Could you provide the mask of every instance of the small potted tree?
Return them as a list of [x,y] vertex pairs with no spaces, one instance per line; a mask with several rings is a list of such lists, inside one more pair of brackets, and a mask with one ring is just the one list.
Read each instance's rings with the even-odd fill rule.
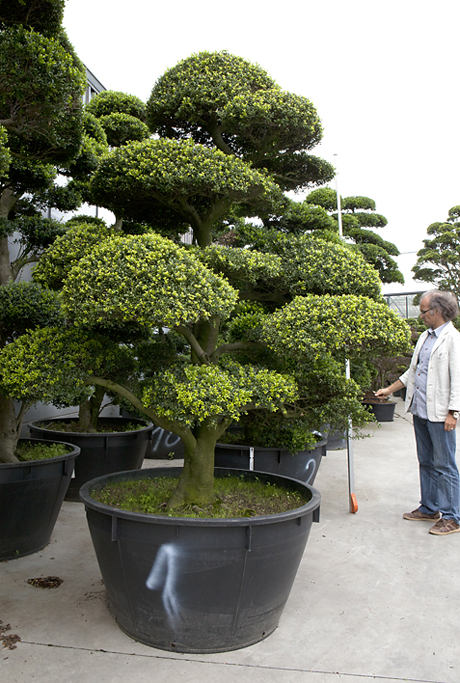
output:
[[363,404],[371,411],[378,422],[388,422],[393,421],[396,405],[396,401],[389,400],[388,396],[382,399],[375,396],[375,392],[383,386],[387,386],[397,379],[407,368],[410,359],[402,355],[389,357],[385,356],[373,359],[368,364],[370,373],[373,378],[370,384],[370,388],[365,391],[363,397]]

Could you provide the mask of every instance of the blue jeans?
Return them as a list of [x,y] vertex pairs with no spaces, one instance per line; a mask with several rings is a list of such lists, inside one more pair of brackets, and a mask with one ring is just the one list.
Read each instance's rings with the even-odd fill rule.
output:
[[432,422],[414,415],[413,418],[420,472],[421,501],[420,510],[426,514],[433,514],[439,510],[444,518],[455,520],[456,524],[460,524],[460,490],[459,473],[455,459],[456,447],[456,430],[445,431],[443,422]]

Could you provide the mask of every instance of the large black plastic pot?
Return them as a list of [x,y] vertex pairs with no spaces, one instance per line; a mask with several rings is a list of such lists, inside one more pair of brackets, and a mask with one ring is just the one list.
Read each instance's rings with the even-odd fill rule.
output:
[[[181,438],[174,433],[157,426],[153,426],[149,444],[146,451],[145,459],[180,459],[184,457],[184,445]],[[121,416],[131,418],[135,416],[123,407],[120,411]]]
[[145,457],[148,459],[169,459],[167,458],[179,459],[184,457],[184,445],[180,437],[173,433],[156,426],[153,428],[151,441]]
[[313,485],[322,457],[326,455],[326,447],[327,439],[323,439],[316,444],[315,448],[307,451],[301,451],[294,455],[290,451],[283,449],[256,447],[218,443],[215,448],[215,467],[247,469],[268,472],[298,479],[308,484]]
[[[79,501],[79,490],[84,483],[96,477],[115,472],[137,469],[142,466],[153,427],[152,423],[143,428],[130,431],[105,432],[93,433],[63,432],[41,427],[36,423],[29,423],[31,436],[55,441],[63,438],[67,441],[78,446],[81,452],[75,467],[75,472],[66,495],[66,500]],[[101,423],[109,428],[130,423],[147,424],[142,420],[133,418],[113,417],[100,419]],[[55,418],[46,422],[71,422],[76,418]]]
[[233,519],[200,519],[167,517],[127,512],[98,503],[90,496],[91,492],[110,482],[156,476],[179,476],[180,467],[146,469],[101,477],[85,484],[79,492],[87,510],[87,518],[95,550],[112,611],[120,628],[131,637],[147,645],[176,652],[205,653],[227,651],[248,646],[265,638],[275,630],[288,597],[309,536],[312,522],[319,519],[320,494],[317,490],[299,481],[271,474],[216,468],[216,476],[241,475],[269,482],[307,493],[310,499],[308,503],[292,511],[268,516]]
[[[72,450],[68,454],[50,459],[16,463],[0,463],[0,561],[14,559],[37,552],[48,544],[68,486],[70,482],[76,459],[80,449],[72,444],[65,443]],[[27,441],[50,444],[49,440],[31,439],[20,439],[19,443]]]
[[319,430],[326,440],[326,451],[330,451],[339,450],[347,448],[347,430],[340,430],[333,428],[332,429],[330,424],[324,424]]
[[329,451],[341,450],[347,448],[347,435],[346,431],[336,430],[328,433],[327,438],[326,450]]
[[374,414],[376,421],[381,422],[393,421],[395,412],[396,402],[387,401],[381,403],[364,401],[363,404],[365,406]]

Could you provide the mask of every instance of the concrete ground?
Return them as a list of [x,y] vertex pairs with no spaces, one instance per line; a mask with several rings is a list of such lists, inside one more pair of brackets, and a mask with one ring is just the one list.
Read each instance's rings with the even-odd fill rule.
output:
[[[430,523],[403,521],[402,513],[418,507],[419,485],[411,418],[403,415],[402,403],[399,399],[394,422],[370,425],[370,438],[354,441],[355,491],[360,509],[354,514],[349,513],[346,450],[329,452],[322,462],[315,484],[322,496],[320,523],[313,526],[304,557],[278,629],[270,637],[256,645],[228,653],[192,655],[164,652],[135,642],[121,632],[108,612],[104,591],[81,504],[65,502],[49,545],[37,554],[0,564],[0,645],[21,638],[14,648],[0,647],[0,681],[7,683],[138,683],[151,682],[210,683],[230,681],[241,683],[356,683],[405,681],[451,683],[460,682],[460,648],[457,638],[460,609],[460,534],[441,538],[427,533]],[[26,584],[27,579],[52,575],[64,580],[58,589],[42,589]],[[163,463],[148,460],[149,465]]]

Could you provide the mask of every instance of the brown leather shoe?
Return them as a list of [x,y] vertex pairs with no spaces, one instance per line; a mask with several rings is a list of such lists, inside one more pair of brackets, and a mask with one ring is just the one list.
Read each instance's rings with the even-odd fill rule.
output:
[[408,520],[415,521],[435,521],[441,518],[439,511],[433,514],[429,515],[422,512],[418,509],[411,512],[403,514],[403,518]]
[[449,519],[441,518],[435,525],[429,529],[429,533],[437,535],[446,535],[460,532],[460,525],[456,523],[453,519]]

